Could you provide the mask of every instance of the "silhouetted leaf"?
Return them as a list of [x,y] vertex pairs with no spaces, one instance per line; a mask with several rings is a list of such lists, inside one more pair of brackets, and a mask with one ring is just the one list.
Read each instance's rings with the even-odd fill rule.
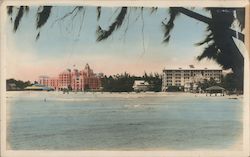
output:
[[43,6],[42,11],[37,13],[37,20],[36,20],[37,22],[36,27],[37,29],[42,27],[47,21],[50,15],[52,6]]
[[162,23],[164,25],[164,29],[165,33],[164,32],[164,37],[163,41],[165,42],[169,42],[170,38],[170,33],[174,26],[174,21],[179,14],[179,10],[178,12],[174,7],[170,7],[169,10],[170,18],[168,22],[166,23],[168,24]]
[[209,43],[209,42],[214,40],[212,32],[210,32],[203,41],[200,42],[195,44],[197,46],[204,45],[202,44],[208,43]]
[[7,6],[7,11],[8,15],[12,15],[13,11],[13,6]]
[[38,40],[40,36],[40,32],[39,32],[36,37],[36,40]]
[[120,12],[113,23],[110,25],[108,30],[104,30],[99,26],[98,25],[97,34],[97,41],[100,41],[108,38],[113,32],[114,31],[118,29],[122,24],[124,20],[125,16],[127,12],[127,7],[122,7]]
[[17,15],[14,22],[14,30],[15,32],[18,28],[21,20],[23,16],[24,11],[24,7],[22,6],[21,5],[18,11]]
[[242,31],[245,27],[245,8],[237,8],[236,11],[236,15],[239,22],[239,24]]
[[152,14],[157,11],[158,7],[152,7],[151,10],[150,14],[151,13]]
[[216,59],[218,53],[218,49],[215,44],[216,43],[211,43],[213,44],[207,45],[209,46],[205,48],[201,55],[196,58],[199,60],[199,61],[205,58],[212,59]]
[[12,21],[13,17],[12,19],[13,10],[13,6],[7,6],[7,13],[10,17],[10,21],[12,22]]
[[25,12],[28,13],[29,11],[29,7],[27,6],[23,7],[25,8]]
[[101,15],[101,7],[99,5],[97,8],[97,20],[99,20]]

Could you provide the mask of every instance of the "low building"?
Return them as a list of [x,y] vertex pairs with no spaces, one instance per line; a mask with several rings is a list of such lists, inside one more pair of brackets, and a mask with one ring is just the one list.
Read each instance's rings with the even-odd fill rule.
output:
[[225,89],[223,87],[217,86],[211,86],[213,87],[206,88],[206,96],[208,92],[209,93],[211,97],[212,94],[215,94],[216,97],[219,92],[223,97],[224,95]]
[[143,80],[135,80],[133,86],[134,91],[139,92],[143,91],[144,92],[149,90],[150,86],[151,85],[147,82]]
[[39,91],[53,91],[54,89],[50,87],[48,87],[44,85],[39,84],[36,84],[29,86],[25,88],[24,89],[24,90]]
[[167,89],[170,85],[171,86],[183,87],[185,92],[190,92],[196,90],[197,90],[197,85],[199,82],[203,82],[205,79],[210,80],[211,78],[215,80],[217,83],[221,82],[222,73],[222,69],[207,69],[209,68],[200,69],[192,67],[188,68],[186,68],[184,69],[180,68],[176,69],[165,69],[163,70],[162,87],[162,91],[167,91]]

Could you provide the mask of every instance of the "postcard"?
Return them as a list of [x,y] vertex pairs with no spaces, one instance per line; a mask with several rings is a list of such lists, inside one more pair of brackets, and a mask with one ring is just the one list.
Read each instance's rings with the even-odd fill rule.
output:
[[249,2],[244,0],[210,1],[107,1],[4,1],[1,5],[1,136],[1,155],[5,157],[20,156],[75,156],[209,156],[249,156],[249,21]]

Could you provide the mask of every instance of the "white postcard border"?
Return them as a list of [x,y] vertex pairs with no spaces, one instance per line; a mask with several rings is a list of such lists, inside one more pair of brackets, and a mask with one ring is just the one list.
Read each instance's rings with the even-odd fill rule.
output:
[[[36,156],[40,157],[47,156],[64,156],[62,157],[71,156],[80,157],[87,156],[85,157],[96,156],[119,156],[123,157],[136,156],[150,157],[155,156],[177,156],[175,157],[184,156],[238,156],[249,156],[249,125],[250,120],[249,114],[250,110],[249,106],[250,102],[249,100],[250,94],[250,72],[249,63],[250,57],[249,52],[250,48],[249,39],[249,27],[250,23],[249,12],[249,1],[245,0],[206,0],[202,1],[194,0],[177,0],[173,1],[167,0],[168,1],[160,0],[155,1],[145,0],[131,0],[127,1],[103,0],[94,0],[82,1],[72,0],[74,1],[66,0],[56,0],[50,1],[46,0],[36,0],[35,2],[30,0],[12,0],[2,2],[1,7],[1,12],[0,16],[1,24],[1,33],[0,31],[1,39],[0,43],[1,49],[1,55],[0,53],[1,61],[1,71],[1,81],[0,79],[1,94],[0,92],[1,100],[1,155],[5,157],[20,156],[24,157],[29,156]],[[120,6],[124,5],[129,6],[143,6],[147,7],[154,6],[162,7],[177,6],[193,6],[202,7],[206,6],[217,7],[225,7],[229,6],[234,7],[244,7],[248,6],[246,10],[246,39],[245,43],[248,50],[245,58],[244,81],[244,94],[243,129],[243,151],[209,151],[205,150],[191,151],[102,151],[104,150],[96,151],[19,151],[7,150],[6,143],[6,98],[6,54],[6,37],[5,33],[6,11],[6,5],[83,5],[106,6]]]

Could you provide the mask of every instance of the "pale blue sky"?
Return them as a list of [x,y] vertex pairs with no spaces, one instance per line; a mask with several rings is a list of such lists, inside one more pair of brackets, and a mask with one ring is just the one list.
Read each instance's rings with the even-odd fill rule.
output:
[[[112,15],[116,8],[103,8],[100,20],[97,22],[95,7],[87,7],[84,18],[82,29],[80,29],[82,16],[82,12],[78,14],[73,21],[70,17],[62,21],[55,23],[56,19],[60,18],[66,13],[72,10],[72,7],[57,7],[53,8],[51,16],[46,24],[40,31],[40,36],[39,40],[35,40],[36,36],[39,31],[35,29],[36,11],[38,7],[32,7],[29,13],[24,16],[16,33],[13,33],[12,29],[13,25],[8,21],[8,35],[7,42],[8,48],[7,77],[12,77],[25,80],[35,80],[40,75],[44,75],[55,76],[65,68],[71,68],[75,64],[77,68],[81,69],[88,62],[95,72],[102,72],[107,75],[121,73],[126,71],[132,74],[139,75],[145,72],[156,72],[160,73],[164,67],[177,67],[186,66],[193,64],[203,67],[219,67],[213,62],[204,61],[199,63],[194,59],[202,52],[202,47],[197,47],[194,44],[202,40],[205,34],[206,24],[197,21],[184,15],[180,15],[175,22],[175,26],[171,34],[171,38],[168,44],[162,43],[163,37],[163,32],[162,21],[168,22],[169,17],[167,8],[162,8],[150,15],[150,10],[145,8],[143,13],[144,23],[144,33],[142,33],[142,18],[139,13],[140,9],[130,11],[129,24],[127,18],[121,28],[117,31],[107,40],[100,42],[96,42],[96,29],[98,25],[105,29],[111,24],[116,16],[116,14]],[[194,9],[196,11],[208,16],[210,15],[201,9]],[[123,33],[128,25],[127,34]],[[145,52],[143,48],[143,35],[144,38]]]

